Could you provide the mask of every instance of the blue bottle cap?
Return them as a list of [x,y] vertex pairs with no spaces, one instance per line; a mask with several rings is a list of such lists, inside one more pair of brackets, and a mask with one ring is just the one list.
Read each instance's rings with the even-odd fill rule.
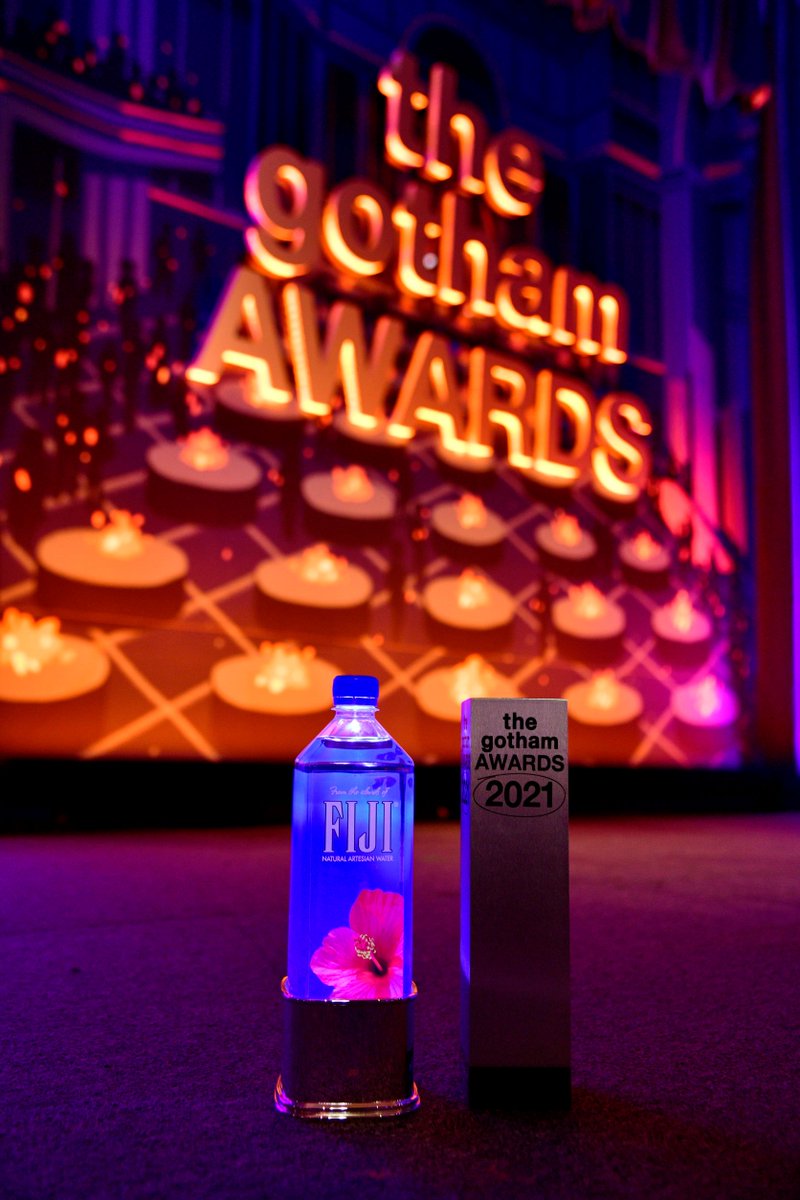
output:
[[334,678],[333,685],[333,702],[335,706],[342,705],[366,705],[376,707],[379,691],[379,682],[376,677],[368,675],[339,675]]

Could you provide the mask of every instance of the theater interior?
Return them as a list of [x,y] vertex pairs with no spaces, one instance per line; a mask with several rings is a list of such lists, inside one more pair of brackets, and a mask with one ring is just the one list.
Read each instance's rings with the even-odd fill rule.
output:
[[[9,1200],[212,1197],[791,1198],[800,1195],[799,1072],[800,752],[800,6],[796,0],[456,0],[429,5],[310,0],[3,0],[0,6],[0,1187]],[[353,726],[336,732],[372,763],[369,790],[347,792],[315,740],[330,720],[334,685]],[[368,756],[375,703],[379,722],[414,763],[415,807],[402,758]],[[300,994],[297,943],[305,921],[310,992]],[[311,744],[323,755],[303,772],[293,762]],[[325,848],[307,857],[313,829]]]

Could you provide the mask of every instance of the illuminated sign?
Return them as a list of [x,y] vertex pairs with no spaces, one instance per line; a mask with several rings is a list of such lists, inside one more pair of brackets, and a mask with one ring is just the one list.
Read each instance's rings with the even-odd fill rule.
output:
[[[531,214],[545,187],[540,151],[533,137],[513,127],[490,138],[483,114],[457,98],[457,74],[448,66],[434,64],[426,87],[413,56],[399,51],[379,76],[378,87],[386,99],[385,157],[406,175],[396,201],[370,180],[350,179],[327,191],[323,167],[280,145],[261,152],[248,169],[244,198],[252,224],[244,234],[251,262],[233,270],[203,343],[186,374],[194,384],[213,385],[229,369],[252,373],[251,404],[265,409],[295,405],[298,417],[320,418],[341,406],[343,424],[352,433],[399,446],[424,432],[436,431],[439,453],[467,468],[486,469],[501,451],[512,468],[540,484],[564,488],[589,477],[599,494],[623,502],[636,499],[649,476],[651,419],[642,400],[628,392],[611,392],[598,401],[585,382],[551,364],[556,351],[568,352],[580,369],[593,362],[615,366],[627,360],[628,304],[624,291],[568,266],[554,266],[537,247],[504,242],[505,223]],[[348,298],[336,301],[322,320],[311,281],[331,275]],[[415,330],[408,358],[408,313],[429,329]]]

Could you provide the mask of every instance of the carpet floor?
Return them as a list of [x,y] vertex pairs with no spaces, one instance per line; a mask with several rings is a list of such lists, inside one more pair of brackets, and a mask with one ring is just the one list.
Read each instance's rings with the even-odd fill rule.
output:
[[0,1196],[5,1200],[60,1200],[333,1197],[513,1198],[517,1197],[786,1198],[800,1197],[800,815],[612,819],[572,823],[573,1102],[569,1115],[547,1118],[467,1109],[458,1037],[458,828],[449,822],[417,829],[415,975],[419,988],[416,1073],[423,1102],[418,1114],[392,1122],[300,1122],[276,1113],[271,1103],[282,1043],[278,986],[285,964],[289,858],[286,828],[18,836],[0,841]]

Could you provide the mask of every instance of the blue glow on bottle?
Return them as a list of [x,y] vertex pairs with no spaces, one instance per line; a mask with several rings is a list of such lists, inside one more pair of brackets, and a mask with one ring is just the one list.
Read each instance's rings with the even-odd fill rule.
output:
[[371,676],[337,676],[333,686],[335,717],[296,759],[294,774],[288,965],[288,992],[296,998],[318,1000],[398,999],[412,995],[412,960],[413,761],[375,718],[379,682]]

